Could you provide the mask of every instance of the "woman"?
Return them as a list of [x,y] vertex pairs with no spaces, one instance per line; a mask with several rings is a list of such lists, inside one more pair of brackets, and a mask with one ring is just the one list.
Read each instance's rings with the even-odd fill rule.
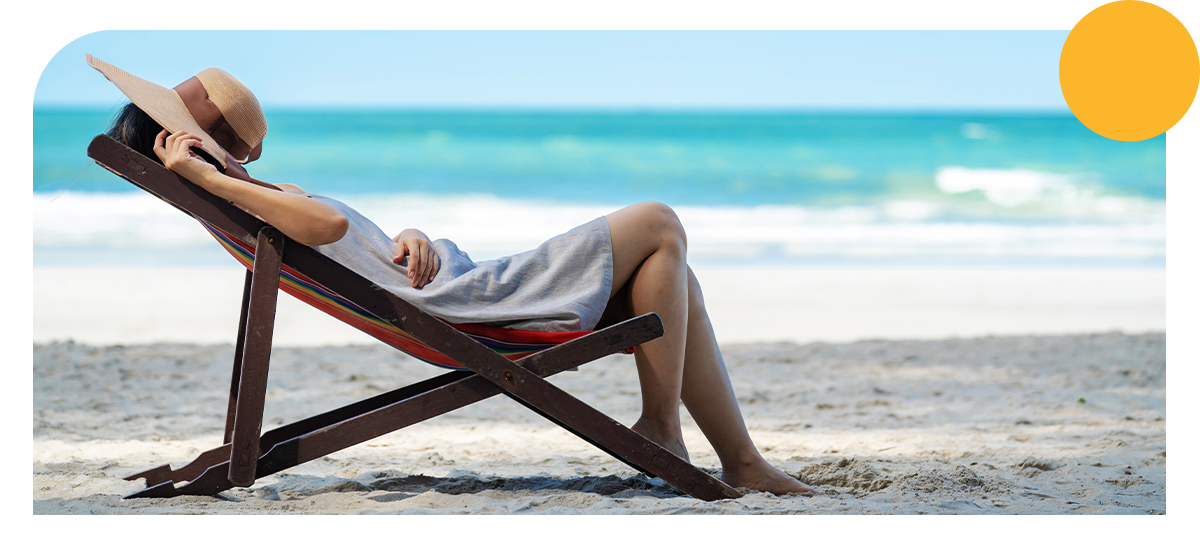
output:
[[[720,457],[723,479],[727,484],[778,494],[812,494],[815,490],[768,464],[757,451],[747,432],[710,324],[699,284],[687,263],[687,237],[678,219],[668,206],[650,201],[629,206],[551,240],[534,251],[477,264],[446,240],[431,241],[421,230],[406,229],[387,242],[387,259],[364,258],[360,250],[374,248],[376,227],[349,208],[331,199],[309,195],[293,184],[270,185],[253,178],[241,167],[259,156],[267,126],[256,99],[240,82],[225,72],[209,68],[169,91],[89,56],[87,61],[131,98],[108,134],[154,159],[199,186],[242,207],[301,244],[312,246],[354,269],[384,274],[393,280],[388,288],[448,321],[475,321],[521,328],[591,329],[647,312],[657,312],[665,327],[664,337],[640,345],[634,354],[642,393],[642,414],[631,429],[687,460],[678,407],[681,400]],[[566,291],[553,285],[566,279],[575,294],[552,305],[540,297]],[[537,276],[548,269],[565,271],[551,278]],[[207,162],[198,152],[212,156],[215,163]],[[514,316],[512,308],[527,308]],[[528,308],[543,309],[532,315]]]

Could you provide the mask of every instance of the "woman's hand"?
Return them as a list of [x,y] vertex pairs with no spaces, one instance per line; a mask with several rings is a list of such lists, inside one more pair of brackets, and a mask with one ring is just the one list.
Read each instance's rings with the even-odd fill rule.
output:
[[[295,242],[312,247],[333,243],[341,239],[348,231],[349,223],[345,215],[336,208],[313,198],[291,192],[284,192],[274,185],[259,182],[251,178],[247,181],[224,174],[189,149],[202,143],[200,138],[184,132],[169,134],[164,130],[157,136],[153,150],[165,166],[215,195],[228,201],[275,227]],[[235,170],[235,175],[248,177],[244,170]]]
[[156,136],[153,150],[163,163],[165,167],[179,174],[195,184],[205,187],[209,179],[214,175],[220,174],[215,167],[196,154],[190,148],[202,146],[202,140],[194,135],[184,132],[178,132],[170,135],[165,129]]
[[397,264],[401,263],[406,255],[409,257],[408,266],[408,275],[412,282],[412,286],[419,289],[432,280],[440,268],[440,260],[436,252],[432,247],[428,238],[423,232],[415,229],[406,229],[393,239],[397,244],[393,261]]

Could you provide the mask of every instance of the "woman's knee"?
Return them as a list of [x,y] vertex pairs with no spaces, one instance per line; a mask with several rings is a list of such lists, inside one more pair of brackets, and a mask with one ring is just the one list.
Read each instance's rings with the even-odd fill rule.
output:
[[677,245],[686,251],[687,237],[682,224],[673,209],[664,203],[653,201],[635,204],[646,225],[648,233],[662,240],[665,245]]
[[661,253],[674,257],[680,262],[686,262],[686,237],[682,225],[672,209],[664,204],[656,202],[645,202],[631,205],[606,216],[609,225],[612,242],[614,293],[632,277],[635,271],[651,256]]

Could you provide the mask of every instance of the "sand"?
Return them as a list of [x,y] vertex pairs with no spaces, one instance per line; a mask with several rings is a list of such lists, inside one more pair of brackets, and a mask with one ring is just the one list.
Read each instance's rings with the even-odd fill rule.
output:
[[[121,500],[142,485],[120,478],[166,462],[179,467],[220,442],[228,385],[240,274],[237,270],[107,271],[108,282],[138,291],[138,300],[86,293],[104,270],[34,270],[33,419],[33,512],[37,514],[241,514],[252,513],[625,514],[629,513],[991,515],[1032,514],[1164,514],[1166,510],[1165,296],[1162,270],[856,270],[780,269],[749,274],[764,285],[739,285],[747,271],[697,270],[722,339],[725,356],[750,432],[767,460],[821,490],[812,498],[751,492],[744,498],[707,504],[644,476],[501,395],[213,497]],[[283,300],[268,390],[264,430],[434,375],[441,372],[377,344],[341,344],[336,323],[309,328],[303,304]],[[556,384],[625,424],[638,416],[638,389],[633,358],[619,354],[552,378]],[[694,464],[717,473],[717,457],[685,412],[685,436]],[[50,292],[58,279],[82,274],[70,291]],[[762,290],[769,285],[796,290],[785,296]]]

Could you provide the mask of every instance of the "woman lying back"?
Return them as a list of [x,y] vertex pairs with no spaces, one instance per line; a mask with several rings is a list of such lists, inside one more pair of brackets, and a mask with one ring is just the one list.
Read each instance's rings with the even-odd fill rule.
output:
[[631,429],[688,460],[682,434],[679,407],[681,400],[720,458],[723,480],[730,485],[779,494],[812,494],[815,490],[767,463],[754,446],[742,417],[706,311],[700,286],[687,263],[687,236],[673,210],[656,201],[635,204],[586,223],[527,252],[490,261],[476,262],[445,238],[432,241],[421,231],[409,228],[390,238],[356,211],[332,199],[311,195],[292,184],[273,185],[251,178],[242,165],[261,156],[267,123],[253,94],[226,72],[209,68],[172,89],[156,86],[88,55],[88,62],[131,98],[108,134],[207,190],[242,207],[301,244],[311,246],[430,313],[451,322],[479,322],[522,329],[547,330],[590,330],[648,312],[658,313],[666,330],[664,336],[637,347],[635,358],[642,394],[642,413]]

